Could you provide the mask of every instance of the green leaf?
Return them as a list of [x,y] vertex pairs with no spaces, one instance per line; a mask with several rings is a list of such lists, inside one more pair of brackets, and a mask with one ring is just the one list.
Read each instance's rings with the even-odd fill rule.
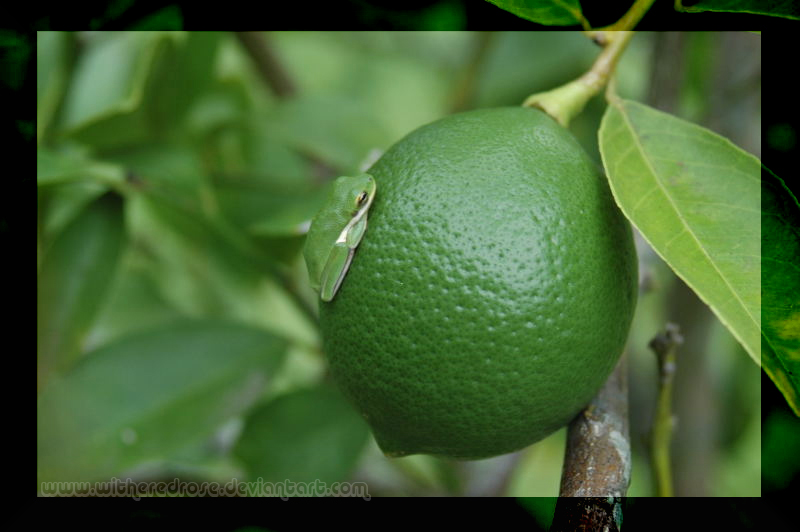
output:
[[[266,119],[258,118],[270,129],[273,139],[293,144],[303,153],[310,153],[343,172],[354,171],[372,148],[384,149],[409,132],[446,114],[451,103],[453,84],[460,74],[453,71],[453,66],[445,66],[435,50],[446,50],[452,59],[454,54],[463,62],[464,51],[469,51],[469,35],[455,32],[400,34],[328,32],[280,32],[271,35],[277,52],[284,61],[286,69],[298,88],[298,96],[277,106]],[[403,49],[403,41],[413,42],[425,59],[415,57]]]
[[188,315],[209,317],[226,316],[259,326],[306,345],[318,345],[317,330],[285,288],[279,278],[281,268],[272,258],[259,251],[248,238],[218,218],[206,216],[184,198],[174,196],[154,183],[146,194],[132,196],[128,202],[131,233],[145,253],[140,255],[162,296],[171,306]]
[[3,85],[13,90],[17,90],[22,89],[26,76],[27,71],[26,67],[29,63],[29,58],[31,54],[31,47],[30,36],[12,29],[6,29],[0,29],[0,57],[2,57],[2,75]]
[[106,299],[108,289],[117,266],[124,239],[122,203],[119,197],[109,194],[93,202],[65,228],[46,251],[38,278],[37,307],[38,326],[37,331],[37,357],[40,386],[44,383],[51,371],[66,369],[80,356],[84,339],[96,316]]
[[68,56],[72,42],[71,34],[66,32],[46,31],[38,31],[36,36],[37,40],[36,48],[37,86],[37,142],[41,140],[54,117],[67,86],[68,76]]
[[329,192],[329,186],[319,186],[315,188],[278,186],[267,181],[244,177],[239,179],[215,180],[214,191],[223,212],[236,226],[253,235],[268,237],[297,237],[307,233],[309,220],[318,212]]
[[290,265],[294,263],[300,250],[311,219],[322,205],[327,195],[327,186],[310,187],[297,182],[293,185],[276,182],[262,176],[243,176],[220,176],[213,180],[213,191],[221,212],[236,228],[249,236],[257,246],[271,257],[283,264]]
[[106,186],[92,182],[75,182],[52,187],[43,187],[38,189],[38,199],[39,231],[45,247],[49,246],[55,237],[91,203],[109,191]]
[[601,155],[616,202],[653,248],[711,309],[744,347],[753,359],[760,364],[761,311],[760,166],[758,159],[736,147],[728,140],[706,129],[632,101],[615,100],[607,107],[599,133]]
[[547,25],[568,25],[581,24],[584,20],[578,0],[487,0],[505,10],[510,12],[519,17],[537,23]]
[[762,427],[762,482],[765,488],[770,491],[785,490],[800,472],[800,464],[797,459],[797,449],[800,445],[800,423],[789,414],[781,410],[774,410],[766,418]]
[[154,133],[154,127],[160,117],[149,110],[145,103],[150,101],[148,92],[159,80],[156,75],[175,47],[172,41],[185,39],[187,35],[163,32],[98,32],[86,46],[85,51],[79,55],[63,106],[61,127],[73,138],[98,150],[110,149],[151,139]]
[[796,261],[800,253],[800,208],[797,200],[779,177],[763,167],[761,194],[762,198],[761,230],[762,238],[761,278],[762,288],[762,361],[764,369],[781,391],[796,414],[800,416],[800,267]]
[[[176,5],[168,5],[152,13],[133,23],[129,29],[139,31],[149,31],[170,29],[171,30],[180,30],[184,25],[183,18],[180,6]],[[211,33],[209,32],[197,32],[200,33]]]
[[207,177],[203,170],[201,154],[185,142],[151,139],[147,142],[140,143],[125,150],[108,156],[107,160],[111,161],[120,167],[130,171],[140,183],[139,187],[155,194],[160,194],[174,198],[176,203],[196,206],[201,204]]
[[185,116],[195,103],[210,91],[214,78],[214,70],[220,42],[226,34],[220,32],[189,32],[181,35],[186,39],[172,40],[164,40],[175,45],[163,56],[163,61],[156,62],[152,83],[143,103],[147,106],[155,126],[161,129],[177,128],[183,124]]
[[182,322],[126,337],[89,354],[67,375],[54,379],[39,397],[37,408],[37,475],[39,482],[54,481],[107,480],[145,462],[168,459],[182,449],[209,436],[226,420],[241,413],[259,396],[266,381],[276,373],[284,357],[285,342],[260,329],[222,321],[209,320]]
[[37,187],[83,181],[93,182],[105,185],[123,182],[125,175],[124,170],[119,166],[90,159],[85,154],[72,151],[57,152],[40,147],[37,151]]
[[795,0],[704,0],[696,1],[687,6],[682,6],[680,0],[676,4],[676,10],[686,12],[702,12],[706,11],[723,12],[737,12],[775,16],[793,19],[800,19],[800,7]]
[[103,120],[120,113],[128,113],[137,107],[141,100],[144,82],[149,69],[150,57],[142,57],[148,41],[152,38],[143,34],[119,32],[121,33],[95,35],[93,40],[87,43],[84,53],[80,54],[70,85],[63,111],[63,126],[68,129],[87,127],[91,122]]
[[346,480],[356,464],[368,437],[367,425],[349,404],[336,390],[324,386],[282,395],[258,408],[248,416],[245,428],[233,452],[244,462],[250,480],[261,478],[266,482],[281,482],[285,481],[313,483],[317,479],[328,484]]
[[148,276],[144,267],[136,261],[134,254],[127,254],[120,265],[120,270],[109,292],[107,305],[97,318],[87,338],[86,344],[93,349],[130,334],[159,326],[173,321],[184,319],[183,315],[167,304],[158,292],[156,284]]
[[88,159],[79,154],[73,153],[68,153],[62,154],[40,147],[37,151],[37,186],[63,183],[78,180],[85,176],[87,167],[90,163]]
[[362,103],[351,98],[336,95],[334,96],[300,96],[280,103],[269,118],[270,125],[276,136],[302,152],[310,154],[327,162],[341,171],[354,171],[373,148],[386,148],[395,140],[381,121]]

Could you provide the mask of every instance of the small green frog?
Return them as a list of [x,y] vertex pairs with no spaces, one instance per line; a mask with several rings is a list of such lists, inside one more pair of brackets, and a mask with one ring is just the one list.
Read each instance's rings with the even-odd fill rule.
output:
[[376,194],[376,182],[372,176],[366,173],[353,177],[345,175],[334,180],[332,191],[325,204],[313,219],[305,242],[304,253],[312,288],[319,293],[322,300],[328,302],[334,298],[350,266],[356,248],[365,234],[367,226],[367,214]]

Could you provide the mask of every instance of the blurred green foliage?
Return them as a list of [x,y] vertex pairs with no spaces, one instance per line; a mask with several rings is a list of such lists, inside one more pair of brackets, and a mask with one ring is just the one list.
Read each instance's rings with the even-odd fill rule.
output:
[[[580,33],[350,32],[282,32],[259,35],[295,90],[279,97],[235,34],[204,32],[39,32],[37,36],[38,332],[39,400],[37,406],[38,480],[164,479],[176,474],[199,480],[278,478],[327,481],[366,480],[375,494],[485,493],[478,479],[506,474],[510,480],[501,493],[524,496],[557,494],[564,440],[563,431],[517,455],[470,465],[421,456],[388,461],[379,453],[360,422],[328,381],[316,324],[316,304],[300,253],[308,221],[322,202],[332,177],[352,171],[417,127],[461,108],[519,105],[526,96],[577,78],[592,62],[598,49]],[[750,369],[724,361],[746,359],[723,331],[703,344],[718,393],[726,399],[718,413],[724,428],[718,455],[741,452],[736,446],[750,441],[759,400]],[[674,280],[654,256],[649,258],[660,288],[643,298],[631,338],[633,405],[646,405],[653,398],[654,367],[644,345],[663,323]],[[619,92],[631,99],[644,99],[652,60],[652,34],[636,37],[619,66]],[[644,448],[635,441],[647,427],[647,409],[633,406],[634,494],[649,494]],[[605,105],[597,97],[570,128],[599,163],[595,134]],[[737,478],[740,492],[758,483],[750,465],[720,458],[726,479]],[[429,20],[435,25],[461,15],[443,2]],[[690,109],[705,105],[699,95]]]

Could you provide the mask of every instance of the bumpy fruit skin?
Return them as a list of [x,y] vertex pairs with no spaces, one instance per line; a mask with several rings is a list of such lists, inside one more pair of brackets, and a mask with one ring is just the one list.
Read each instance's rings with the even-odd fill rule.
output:
[[623,349],[635,307],[638,267],[630,226],[613,201],[604,176],[569,132],[539,110],[514,107],[477,110],[453,115],[419,128],[391,147],[369,171],[377,181],[377,195],[370,212],[369,226],[337,297],[319,308],[324,344],[335,380],[369,423],[382,450],[390,456],[424,453],[460,459],[477,459],[515,451],[536,442],[569,422],[593,397],[609,375]]

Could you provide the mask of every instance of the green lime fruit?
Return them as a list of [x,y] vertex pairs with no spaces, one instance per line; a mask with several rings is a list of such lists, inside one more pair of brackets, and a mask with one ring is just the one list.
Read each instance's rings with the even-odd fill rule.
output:
[[377,194],[369,212],[368,227],[336,298],[320,305],[320,324],[332,375],[372,428],[379,446],[388,457],[424,453],[459,459],[478,459],[511,452],[532,444],[568,423],[593,397],[610,374],[623,350],[636,302],[637,262],[630,226],[615,204],[603,174],[568,131],[539,110],[518,107],[476,110],[453,115],[417,129],[390,148],[369,171],[377,183]]

